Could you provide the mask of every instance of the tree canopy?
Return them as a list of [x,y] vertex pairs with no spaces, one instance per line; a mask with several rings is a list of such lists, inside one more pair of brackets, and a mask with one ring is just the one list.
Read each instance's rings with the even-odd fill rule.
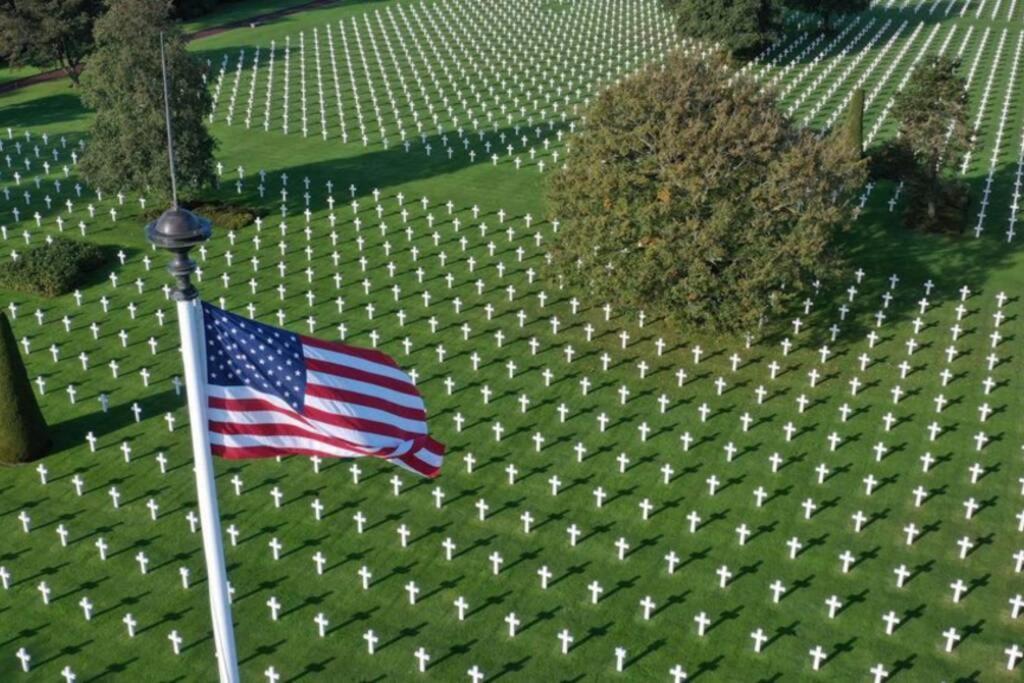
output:
[[46,67],[56,64],[63,68],[74,82],[78,83],[78,70],[83,59],[93,45],[93,25],[103,8],[102,0],[0,0],[0,53],[11,65]]
[[718,332],[755,331],[763,317],[785,305],[817,280],[826,281],[838,274],[843,262],[834,237],[851,221],[853,197],[865,180],[865,165],[848,147],[795,126],[780,112],[773,97],[727,67],[725,58],[702,59],[675,53],[663,64],[651,66],[605,90],[587,111],[585,129],[572,136],[567,166],[553,175],[549,198],[563,224],[552,250],[552,267],[564,280],[610,302],[668,316],[685,325]]
[[193,193],[213,181],[213,151],[216,144],[205,127],[205,118],[212,109],[212,100],[203,78],[203,66],[186,51],[182,34],[169,17],[169,5],[161,0],[111,0],[107,13],[97,21],[95,29],[96,49],[90,57],[82,76],[83,99],[96,113],[86,150],[81,162],[82,173],[93,186],[109,190],[129,189],[144,192],[163,200],[170,196],[160,54],[160,33],[164,32],[170,87],[170,104],[178,187],[184,194]]
[[957,167],[969,147],[971,140],[968,125],[968,96],[965,79],[959,74],[960,63],[956,60],[937,56],[926,60],[912,75],[903,91],[896,96],[892,112],[900,127],[899,145],[903,145],[915,163],[905,179],[908,193],[906,220],[911,226],[933,231],[960,230],[962,226],[968,198],[966,186],[948,173]]
[[716,42],[732,54],[747,55],[777,38],[782,29],[783,17],[783,0],[661,0],[664,7],[676,16],[678,32],[683,36]]

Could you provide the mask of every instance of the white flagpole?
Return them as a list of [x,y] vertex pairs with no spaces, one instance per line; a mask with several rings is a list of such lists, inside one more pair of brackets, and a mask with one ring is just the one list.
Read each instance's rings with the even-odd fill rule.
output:
[[189,250],[209,239],[212,233],[210,222],[178,207],[177,201],[173,139],[171,123],[168,80],[163,33],[160,42],[172,207],[146,228],[147,238],[153,245],[170,251],[174,257],[168,269],[177,281],[173,296],[177,306],[197,491],[198,502],[209,593],[212,628],[221,683],[239,683],[239,677],[214,471],[209,441],[206,386],[206,361],[204,323],[198,292],[189,279],[197,266],[188,256]]
[[198,299],[178,300],[177,306],[184,364],[190,428],[193,450],[200,520],[209,589],[213,631],[218,659],[221,683],[238,683],[239,679],[219,513],[215,479],[208,433],[207,398],[205,387],[206,366],[205,359],[205,339],[201,306]]
[[239,683],[239,678],[214,471],[209,441],[206,384],[206,360],[203,316],[197,290],[189,279],[197,264],[187,257],[190,249],[208,239],[212,232],[210,222],[186,210],[174,207],[147,226],[147,237],[152,244],[170,251],[174,257],[168,269],[178,282],[172,294],[178,314],[198,501],[210,600],[212,627],[218,660],[220,683]]

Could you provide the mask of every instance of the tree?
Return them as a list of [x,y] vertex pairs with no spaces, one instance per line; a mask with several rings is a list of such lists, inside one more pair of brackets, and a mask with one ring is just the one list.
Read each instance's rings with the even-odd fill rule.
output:
[[908,200],[905,218],[909,226],[931,231],[961,229],[968,200],[967,186],[948,173],[957,167],[971,142],[968,124],[968,96],[965,79],[958,73],[960,65],[957,60],[938,56],[928,60],[913,73],[903,91],[897,94],[893,108],[893,115],[899,123],[900,141],[913,157],[914,166],[905,180]]
[[851,153],[859,157],[863,155],[863,127],[865,100],[865,94],[863,88],[857,88],[852,95],[842,127],[839,132],[839,142],[848,148]]
[[0,464],[11,464],[30,461],[45,455],[51,444],[46,423],[37,403],[11,327],[5,314],[0,311]]
[[820,15],[824,31],[832,32],[832,21],[835,15],[863,12],[870,8],[870,0],[787,0],[787,4],[792,8],[797,10]]
[[664,64],[652,65],[604,91],[587,111],[585,129],[573,135],[567,165],[552,176],[549,205],[558,207],[562,227],[552,248],[552,270],[565,282],[584,289],[598,300],[668,316],[685,325],[713,331],[755,331],[764,315],[781,309],[817,279],[828,282],[843,264],[834,236],[851,220],[853,198],[865,179],[864,163],[831,139],[794,126],[778,109],[773,96],[760,92],[760,86],[729,69],[723,57],[704,59],[675,53]]
[[47,67],[57,64],[62,68],[76,85],[79,80],[78,72],[83,59],[91,50],[93,43],[93,26],[103,7],[101,0],[0,0],[0,54],[13,66],[28,66]]
[[166,200],[170,195],[160,53],[160,33],[164,32],[170,87],[170,104],[178,188],[185,194],[195,192],[214,181],[213,154],[215,144],[203,121],[212,109],[212,99],[203,78],[203,66],[186,51],[181,31],[169,18],[169,4],[161,0],[111,0],[108,11],[95,25],[96,50],[90,58],[82,75],[83,100],[97,111],[87,147],[81,162],[81,170],[91,185],[108,190],[148,191],[158,199]]
[[731,53],[744,57],[777,38],[782,28],[782,0],[662,0],[662,5],[676,16],[678,32],[683,36],[715,42]]

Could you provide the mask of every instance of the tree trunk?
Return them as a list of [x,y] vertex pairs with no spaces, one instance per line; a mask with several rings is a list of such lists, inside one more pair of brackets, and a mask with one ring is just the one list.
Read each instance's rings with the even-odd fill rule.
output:
[[79,86],[79,68],[81,60],[72,56],[71,52],[67,48],[66,44],[62,43],[58,49],[58,61],[67,75],[75,86]]
[[74,86],[80,85],[80,77],[78,69],[77,64],[73,65],[69,65],[65,66],[64,70]]

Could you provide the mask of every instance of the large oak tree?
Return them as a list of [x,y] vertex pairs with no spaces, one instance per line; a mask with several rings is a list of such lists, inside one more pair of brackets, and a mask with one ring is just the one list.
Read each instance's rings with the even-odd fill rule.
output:
[[595,299],[666,315],[690,327],[707,331],[755,331],[764,317],[806,292],[814,280],[829,281],[844,265],[835,237],[852,219],[852,201],[865,179],[865,165],[848,146],[796,126],[780,112],[773,97],[747,78],[737,77],[722,58],[700,59],[676,53],[663,64],[652,65],[604,91],[588,110],[584,128],[573,136],[567,166],[554,174],[549,198],[563,224],[552,250],[552,267],[564,280],[589,292]]

